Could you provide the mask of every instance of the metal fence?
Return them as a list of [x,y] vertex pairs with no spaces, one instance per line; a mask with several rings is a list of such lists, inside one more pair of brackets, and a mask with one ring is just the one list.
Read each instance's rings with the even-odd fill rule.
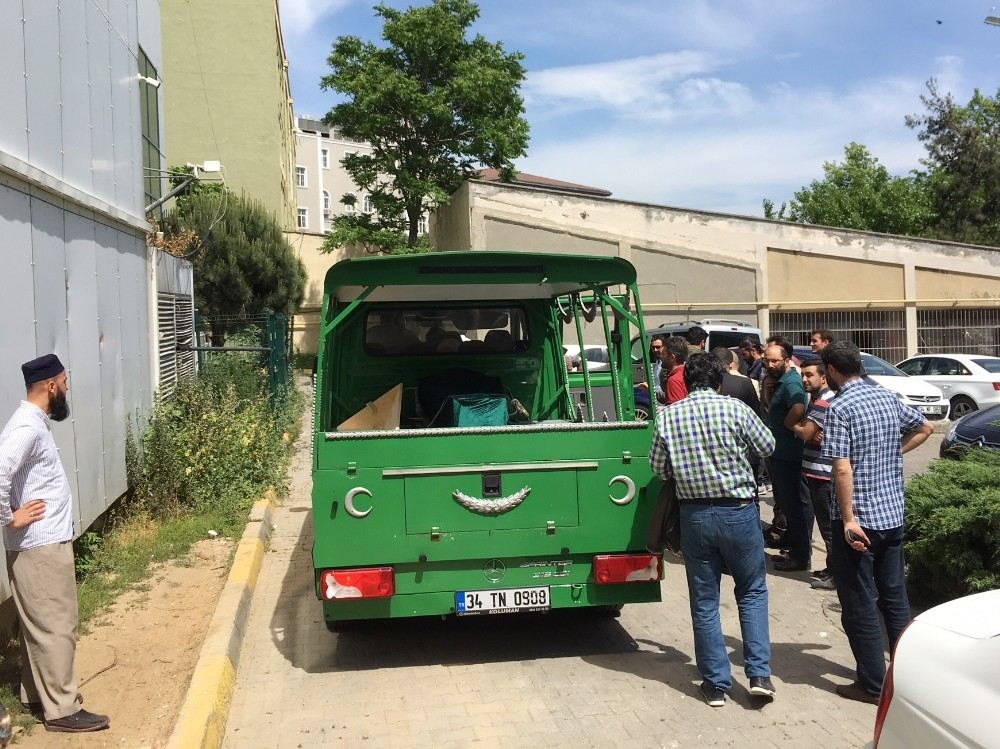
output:
[[269,394],[274,398],[287,390],[290,380],[291,358],[291,333],[287,315],[271,312],[248,315],[220,315],[208,317],[195,312],[196,343],[194,349],[198,354],[199,367],[205,356],[236,355],[255,357],[267,374]]
[[770,335],[785,335],[796,345],[808,344],[811,329],[828,329],[838,338],[852,340],[861,349],[894,363],[907,357],[905,318],[904,309],[892,310],[859,310],[796,312],[771,311],[770,316]]
[[958,353],[1000,356],[1000,308],[996,307],[983,308],[918,309],[917,314],[919,353]]

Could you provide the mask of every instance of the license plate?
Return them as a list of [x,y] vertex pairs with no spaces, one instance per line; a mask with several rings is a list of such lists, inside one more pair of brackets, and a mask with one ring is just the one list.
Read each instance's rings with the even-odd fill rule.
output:
[[919,406],[919,410],[923,413],[932,414],[938,414],[942,413],[942,406]]
[[459,591],[455,593],[456,613],[460,615],[485,614],[496,614],[550,610],[549,587],[526,587],[518,588],[467,591]]

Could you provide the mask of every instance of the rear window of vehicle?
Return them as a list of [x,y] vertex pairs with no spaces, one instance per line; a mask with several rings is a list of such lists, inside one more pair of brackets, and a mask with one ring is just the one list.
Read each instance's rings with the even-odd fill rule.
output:
[[713,331],[709,333],[709,339],[705,350],[710,350],[718,347],[735,348],[739,346],[743,341],[748,339],[755,343],[760,343],[760,339],[756,334],[734,331]]
[[970,360],[990,373],[1000,373],[1000,359],[983,359],[974,358]]
[[875,356],[868,354],[862,354],[861,357],[864,371],[866,375],[887,376],[907,376],[906,373],[885,361]]
[[524,310],[517,307],[478,307],[465,306],[453,308],[381,308],[367,312],[365,323],[364,351],[372,357],[405,355],[426,356],[457,354],[487,355],[527,350],[528,344],[528,332]]

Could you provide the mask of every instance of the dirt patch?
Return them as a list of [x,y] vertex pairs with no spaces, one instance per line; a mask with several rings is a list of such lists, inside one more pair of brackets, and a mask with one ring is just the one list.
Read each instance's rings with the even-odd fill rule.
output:
[[108,611],[98,616],[78,644],[76,666],[86,709],[110,715],[111,729],[90,734],[62,734],[46,732],[41,724],[35,725],[27,735],[19,736],[18,747],[114,747],[118,749],[153,749],[165,745],[175,723],[229,567],[234,541],[220,538],[198,542],[183,559],[157,566],[150,578],[139,589],[122,595]]

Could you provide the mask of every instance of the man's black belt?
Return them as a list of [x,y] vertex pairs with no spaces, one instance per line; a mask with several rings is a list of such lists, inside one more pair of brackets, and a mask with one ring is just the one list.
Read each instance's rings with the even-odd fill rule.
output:
[[711,506],[739,506],[752,503],[754,499],[720,498],[706,498],[679,499],[682,504],[691,504]]

